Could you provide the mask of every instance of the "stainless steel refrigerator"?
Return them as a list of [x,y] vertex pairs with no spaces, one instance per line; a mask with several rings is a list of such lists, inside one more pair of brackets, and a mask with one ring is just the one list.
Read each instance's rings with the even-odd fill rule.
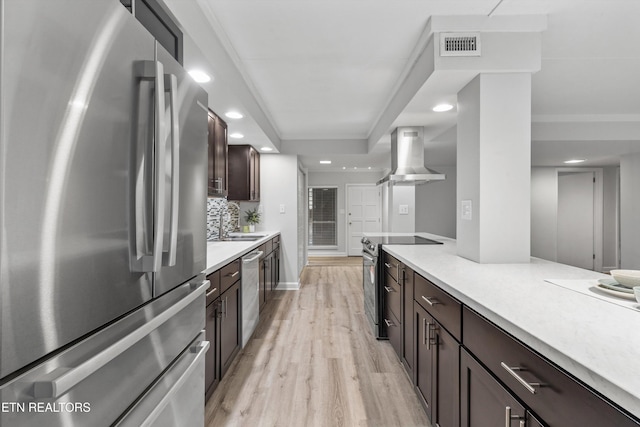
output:
[[0,426],[204,425],[204,355],[209,345],[204,338],[206,281],[201,274],[206,258],[207,95],[117,0],[0,0],[0,372]]

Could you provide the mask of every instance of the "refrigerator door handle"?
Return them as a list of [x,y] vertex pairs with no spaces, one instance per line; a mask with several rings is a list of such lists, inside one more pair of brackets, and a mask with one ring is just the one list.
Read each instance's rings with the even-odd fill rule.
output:
[[210,284],[209,280],[205,280],[194,290],[154,318],[139,327],[110,346],[96,354],[76,367],[72,368],[61,367],[54,370],[38,381],[34,382],[33,394],[36,399],[56,399],[65,394],[78,384],[103,367],[161,326],[194,301],[202,296]]
[[190,352],[196,354],[193,360],[185,370],[180,377],[171,387],[149,415],[145,419],[140,425],[142,427],[148,427],[153,426],[155,422],[167,405],[174,399],[174,395],[182,386],[192,374],[195,369],[196,369],[201,358],[203,358],[210,346],[209,341],[202,341],[189,349]]
[[[140,185],[138,181],[143,180],[146,173],[140,174],[136,172],[135,198],[143,198],[142,204],[146,205],[145,194],[153,194],[152,206],[154,205],[152,218],[150,219],[153,239],[150,253],[146,253],[147,249],[138,247],[133,260],[134,270],[144,272],[158,272],[161,267],[163,243],[164,223],[164,196],[165,147],[164,68],[160,61],[140,61],[136,64],[138,78],[145,80],[153,80],[154,84],[153,96],[154,100],[154,131],[151,137],[153,149],[146,149],[146,154],[154,158],[152,175],[154,179],[146,181],[146,185]],[[138,236],[137,226],[141,225],[145,230],[140,238],[136,237],[136,245],[139,246],[147,240],[147,230],[146,221],[139,218],[144,208],[140,209],[136,200],[133,207],[136,216],[132,226],[134,236]],[[147,168],[148,164],[144,162],[143,170]],[[144,251],[138,259],[139,251]]]
[[162,266],[175,266],[176,260],[179,198],[179,163],[180,142],[179,113],[177,110],[177,96],[178,86],[176,74],[164,74],[164,80],[165,90],[169,95],[170,119],[171,163],[171,194],[169,234],[169,239],[168,250],[162,253]]

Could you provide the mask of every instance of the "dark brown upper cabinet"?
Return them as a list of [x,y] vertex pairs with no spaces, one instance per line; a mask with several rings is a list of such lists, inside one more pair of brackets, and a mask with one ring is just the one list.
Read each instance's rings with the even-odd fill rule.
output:
[[208,119],[208,196],[213,197],[223,197],[228,195],[228,154],[227,131],[227,124],[211,110],[209,110]]
[[229,174],[228,199],[238,201],[260,201],[260,155],[251,145],[232,145],[228,147],[229,159]]

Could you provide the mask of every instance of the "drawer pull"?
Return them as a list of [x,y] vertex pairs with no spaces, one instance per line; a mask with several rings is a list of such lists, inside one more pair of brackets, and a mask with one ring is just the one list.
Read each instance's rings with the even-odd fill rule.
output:
[[423,299],[431,306],[437,305],[438,304],[442,304],[441,302],[437,300],[433,297],[427,297],[423,295],[422,298]]
[[505,408],[505,427],[510,427],[511,425],[512,420],[520,420],[520,427],[524,427],[525,425],[524,417],[516,415],[512,415],[511,411],[511,407],[507,406]]
[[235,271],[234,273],[230,274],[230,273],[225,276],[231,277],[234,277],[238,275],[239,273],[239,271]]
[[522,385],[531,393],[534,394],[538,391],[533,387],[543,387],[545,384],[538,382],[528,382],[523,379],[516,371],[526,371],[526,368],[518,367],[510,367],[502,361],[501,366]]
[[385,291],[388,293],[394,292],[393,291],[393,289],[391,287],[385,286],[384,287]]
[[213,288],[212,290],[206,293],[206,296],[207,298],[211,295],[217,291],[217,288]]
[[388,319],[384,319],[384,321],[388,328],[389,327],[396,326],[392,323],[394,322],[389,321]]
[[384,262],[386,263],[384,263],[385,267],[389,268],[393,268],[392,267],[389,263]]

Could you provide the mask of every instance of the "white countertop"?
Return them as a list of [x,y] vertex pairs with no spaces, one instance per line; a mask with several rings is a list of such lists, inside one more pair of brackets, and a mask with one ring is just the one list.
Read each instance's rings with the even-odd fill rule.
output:
[[263,231],[252,233],[231,233],[231,235],[240,235],[244,236],[255,235],[265,236],[255,241],[207,241],[207,258],[205,274],[209,274],[217,270],[232,261],[250,252],[274,237],[280,234],[280,232],[268,231]]
[[[533,258],[529,264],[481,264],[456,256],[456,240],[425,233],[414,233],[420,236],[444,242],[444,245],[383,245],[385,250],[446,291],[559,366],[636,416],[640,418],[640,304],[619,305],[600,299],[598,295],[546,282],[545,279],[572,280],[593,280],[610,276],[574,267]],[[390,235],[388,232],[370,235]]]

